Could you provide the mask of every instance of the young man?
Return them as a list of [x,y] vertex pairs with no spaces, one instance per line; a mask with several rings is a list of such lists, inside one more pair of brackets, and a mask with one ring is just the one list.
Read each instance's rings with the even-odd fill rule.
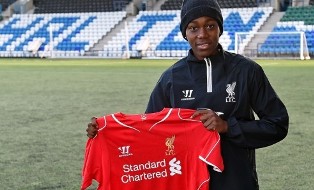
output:
[[[222,173],[213,172],[209,167],[211,177],[210,190],[255,190],[259,189],[256,171],[255,156],[255,149],[269,146],[278,142],[285,138],[288,132],[289,117],[285,106],[279,98],[269,82],[262,68],[255,62],[241,55],[224,51],[219,42],[219,38],[223,32],[223,19],[220,8],[216,0],[185,0],[182,5],[180,28],[183,36],[189,43],[191,47],[188,56],[180,60],[163,73],[151,94],[147,108],[146,113],[158,112],[165,108],[186,108],[198,110],[192,116],[199,116],[205,127],[209,130],[215,130],[220,133],[222,153],[225,169]],[[93,124],[89,124],[87,131],[90,138],[96,134]],[[215,112],[223,112],[224,116],[220,117]],[[255,121],[254,113],[260,118]]]

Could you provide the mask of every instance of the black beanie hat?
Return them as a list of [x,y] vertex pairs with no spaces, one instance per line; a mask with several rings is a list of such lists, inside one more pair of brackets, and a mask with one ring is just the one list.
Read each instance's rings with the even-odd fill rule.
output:
[[186,40],[186,29],[188,24],[195,19],[199,18],[200,17],[207,16],[212,18],[216,20],[220,29],[220,37],[223,32],[223,19],[220,7],[216,0],[184,0],[182,4],[181,11],[181,18],[180,29],[183,36]]

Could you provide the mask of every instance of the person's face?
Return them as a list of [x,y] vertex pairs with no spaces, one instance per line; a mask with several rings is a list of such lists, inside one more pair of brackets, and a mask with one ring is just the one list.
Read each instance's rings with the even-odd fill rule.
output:
[[219,39],[220,30],[217,22],[215,19],[205,16],[207,17],[201,17],[194,20],[189,23],[186,29],[186,36],[196,58],[200,60],[217,53],[217,47]]

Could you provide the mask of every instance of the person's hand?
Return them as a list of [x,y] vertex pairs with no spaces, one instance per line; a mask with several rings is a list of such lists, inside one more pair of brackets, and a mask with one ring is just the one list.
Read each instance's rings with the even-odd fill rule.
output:
[[201,121],[208,130],[215,130],[219,133],[225,133],[228,131],[228,127],[227,122],[222,119],[219,115],[220,114],[222,114],[209,109],[201,109],[196,111],[195,111],[191,117],[192,118],[196,118],[194,117],[200,116],[200,119]]
[[87,134],[87,135],[89,138],[93,138],[97,135],[98,129],[98,127],[96,121],[97,118],[96,117],[92,117],[91,120],[90,124],[89,122],[86,130]]

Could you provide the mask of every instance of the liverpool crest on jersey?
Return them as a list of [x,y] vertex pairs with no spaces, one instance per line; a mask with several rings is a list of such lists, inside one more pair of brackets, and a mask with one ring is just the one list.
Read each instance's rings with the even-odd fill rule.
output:
[[173,155],[175,154],[174,147],[175,135],[171,136],[173,137],[166,138],[165,143],[165,144],[167,148],[166,152],[164,153],[167,155]]

